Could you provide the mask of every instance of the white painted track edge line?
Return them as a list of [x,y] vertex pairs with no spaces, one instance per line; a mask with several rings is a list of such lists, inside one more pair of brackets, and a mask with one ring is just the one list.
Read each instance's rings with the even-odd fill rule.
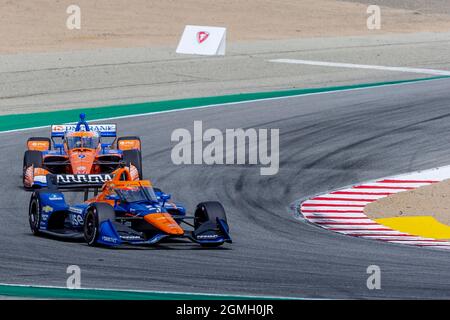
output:
[[310,60],[292,59],[273,59],[268,62],[278,63],[297,64],[317,66],[332,67],[341,68],[364,69],[399,72],[434,75],[439,76],[450,76],[450,71],[446,70],[441,70],[424,68],[404,67],[383,66],[377,65],[367,65],[363,64],[343,63],[336,62],[316,61]]

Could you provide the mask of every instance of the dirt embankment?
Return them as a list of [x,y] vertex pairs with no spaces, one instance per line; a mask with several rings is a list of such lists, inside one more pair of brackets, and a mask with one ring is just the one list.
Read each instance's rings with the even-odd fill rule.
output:
[[[366,28],[367,4],[344,2],[332,0],[201,0],[76,0],[40,0],[26,1],[0,0],[0,40],[0,53],[27,52],[31,51],[72,50],[106,47],[132,47],[166,45],[175,47],[185,25],[189,24],[223,26],[229,27],[228,40],[234,41],[312,37],[358,35],[370,35],[383,33],[436,32],[450,30],[450,15],[420,12],[398,8],[382,7],[382,29],[378,31],[371,31]],[[75,2],[81,9],[81,30],[68,30],[66,26],[67,7]]]
[[447,225],[450,225],[450,180],[446,180],[442,182],[426,186],[410,191],[398,193],[371,203],[365,207],[364,211],[366,215],[373,219],[384,218],[410,216],[432,216],[437,220]]

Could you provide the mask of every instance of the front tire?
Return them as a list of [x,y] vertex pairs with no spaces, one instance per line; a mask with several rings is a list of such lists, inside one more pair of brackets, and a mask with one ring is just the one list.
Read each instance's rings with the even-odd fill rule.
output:
[[216,222],[217,217],[218,218],[227,222],[227,219],[225,211],[221,203],[217,201],[209,201],[203,202],[198,204],[195,213],[195,221],[194,225],[196,229],[205,222],[210,221]]
[[[227,219],[225,211],[221,203],[216,201],[209,201],[203,202],[198,204],[195,211],[195,215],[194,228],[197,229],[203,224],[207,222],[212,222],[217,224],[217,218],[227,223]],[[224,243],[202,243],[201,246],[204,247],[219,247]]]
[[108,204],[104,203],[94,203],[94,205],[89,208],[84,220],[84,238],[86,242],[89,246],[97,246],[100,233],[100,227],[101,223],[108,220],[115,221],[115,212],[112,206]]

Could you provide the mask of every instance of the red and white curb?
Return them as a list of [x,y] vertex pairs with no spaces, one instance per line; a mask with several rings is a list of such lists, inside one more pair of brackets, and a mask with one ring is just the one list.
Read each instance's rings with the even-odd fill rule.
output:
[[417,188],[439,182],[450,178],[450,166],[438,168],[391,177],[365,183],[314,197],[301,203],[298,209],[299,213],[308,221],[325,229],[350,236],[393,243],[425,247],[446,249],[450,250],[450,241],[422,237],[400,232],[380,224],[370,218],[364,214],[364,207],[370,203],[396,193],[413,190]]

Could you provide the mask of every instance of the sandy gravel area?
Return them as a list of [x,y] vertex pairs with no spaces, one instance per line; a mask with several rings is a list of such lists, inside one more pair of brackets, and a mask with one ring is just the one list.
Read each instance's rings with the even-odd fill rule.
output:
[[398,193],[371,203],[365,207],[364,211],[366,215],[374,219],[381,218],[399,217],[406,216],[432,216],[437,220],[445,224],[450,225],[450,179],[445,181],[431,185],[426,186],[410,191]]
[[[450,15],[433,13],[421,12],[399,8],[382,7],[382,29],[378,31],[371,31],[366,28],[367,4],[327,0],[166,0],[28,0],[21,1],[8,0],[0,0],[0,40],[0,53],[74,50],[107,47],[148,47],[162,45],[175,47],[186,24],[225,26],[229,28],[228,41],[267,40],[321,36],[371,35],[385,33],[438,32],[450,30]],[[72,4],[77,4],[81,9],[81,30],[67,30],[66,25],[67,14],[65,9]],[[414,0],[419,2],[428,3],[424,0]]]

